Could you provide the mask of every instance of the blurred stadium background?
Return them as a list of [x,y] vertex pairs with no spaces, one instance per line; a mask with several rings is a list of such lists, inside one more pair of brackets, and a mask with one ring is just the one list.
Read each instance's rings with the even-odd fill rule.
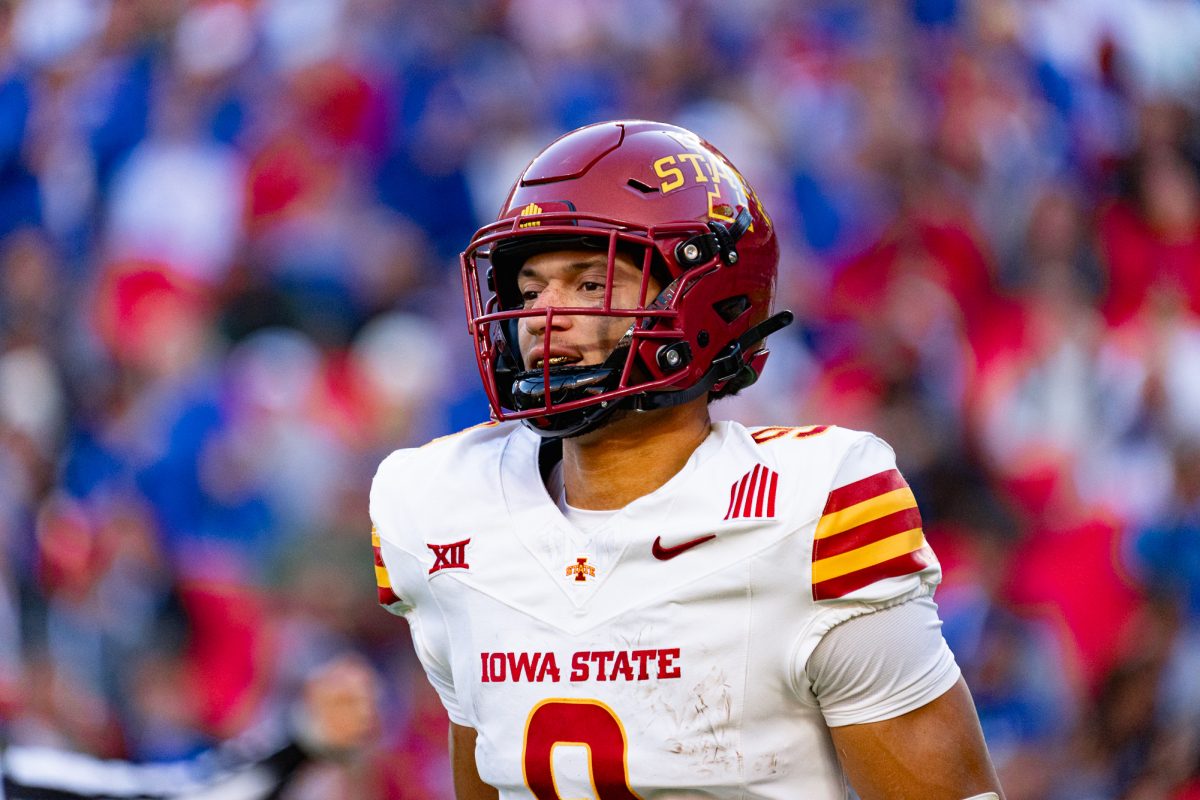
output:
[[144,759],[178,757],[273,713],[306,670],[346,647],[367,654],[385,679],[388,728],[368,763],[315,773],[292,798],[448,798],[444,717],[410,652],[404,625],[375,607],[365,490],[382,455],[486,418],[460,304],[456,255],[477,226],[490,219],[524,161],[556,135],[600,118],[645,117],[686,125],[719,144],[760,191],[784,240],[780,299],[802,322],[774,338],[772,364],[761,385],[717,410],[755,424],[834,423],[877,431],[896,447],[947,573],[939,595],[948,637],[973,687],[988,740],[1011,799],[1200,798],[1200,1],[1190,0],[241,0],[0,0],[0,724],[8,738]]

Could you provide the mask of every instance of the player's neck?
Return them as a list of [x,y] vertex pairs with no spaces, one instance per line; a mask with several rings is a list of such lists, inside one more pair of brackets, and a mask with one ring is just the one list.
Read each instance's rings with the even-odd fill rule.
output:
[[709,434],[711,425],[705,398],[679,406],[650,412],[629,414],[589,434],[565,440],[563,451],[563,477],[568,503],[576,508],[591,510],[618,509],[662,486],[681,469],[695,450]]

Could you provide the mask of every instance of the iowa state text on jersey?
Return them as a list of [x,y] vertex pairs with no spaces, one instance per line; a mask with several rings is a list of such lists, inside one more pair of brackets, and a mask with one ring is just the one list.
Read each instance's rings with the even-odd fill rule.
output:
[[[680,658],[681,648],[579,651],[561,659],[562,663],[571,665],[567,680],[571,682],[600,681],[637,681],[677,679],[681,677],[681,667],[674,662]],[[560,682],[563,673],[559,666],[560,657],[553,651],[539,652],[480,652],[482,683],[519,682]]]

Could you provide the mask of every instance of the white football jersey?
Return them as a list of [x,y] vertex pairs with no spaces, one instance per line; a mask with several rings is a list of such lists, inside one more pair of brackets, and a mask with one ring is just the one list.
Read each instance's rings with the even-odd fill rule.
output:
[[[924,539],[914,497],[897,470],[891,448],[870,434],[831,427],[749,429],[722,421],[673,478],[585,534],[568,523],[542,482],[538,463],[540,438],[517,423],[489,424],[390,456],[379,468],[370,497],[380,601],[408,619],[419,658],[454,722],[476,729],[478,773],[505,798],[807,798],[844,798],[847,792],[824,719],[805,677],[805,662],[827,630],[853,616],[932,594],[941,572]],[[854,722],[893,717],[909,708],[882,708]]]

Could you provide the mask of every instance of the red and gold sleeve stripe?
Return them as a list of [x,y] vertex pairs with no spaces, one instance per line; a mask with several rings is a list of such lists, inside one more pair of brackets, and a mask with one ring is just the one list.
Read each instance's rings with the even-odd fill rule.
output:
[[400,601],[399,596],[395,594],[390,583],[390,579],[382,558],[380,538],[374,526],[371,533],[372,546],[374,553],[375,574],[377,585],[377,593],[379,603],[386,606]]
[[933,562],[932,554],[926,545],[920,515],[914,495],[898,471],[893,469],[879,473],[831,491],[816,530],[813,551],[813,594],[815,601],[838,598],[877,581],[921,571]]
[[751,433],[752,440],[759,445],[772,441],[786,438],[793,439],[800,439],[818,435],[829,429],[829,425],[813,425],[801,427],[783,427],[775,426],[762,428]]

